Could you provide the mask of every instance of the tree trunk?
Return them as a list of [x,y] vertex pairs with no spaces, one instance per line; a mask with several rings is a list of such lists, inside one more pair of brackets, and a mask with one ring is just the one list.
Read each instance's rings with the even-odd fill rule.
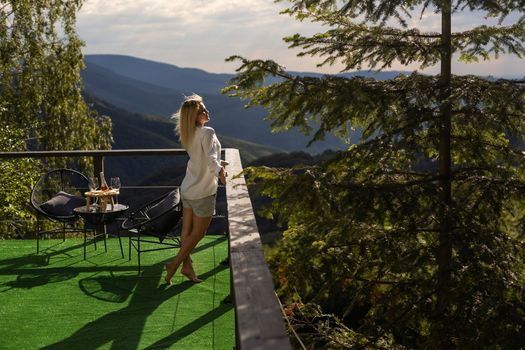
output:
[[439,144],[440,206],[439,220],[440,218],[438,257],[438,277],[436,309],[433,339],[438,341],[438,349],[452,349],[451,335],[449,331],[447,322],[449,314],[449,300],[452,248],[452,225],[451,210],[452,200],[451,177],[451,106],[448,100],[450,94],[451,72],[451,0],[445,0],[442,5],[441,66],[441,109],[439,125],[440,137]]

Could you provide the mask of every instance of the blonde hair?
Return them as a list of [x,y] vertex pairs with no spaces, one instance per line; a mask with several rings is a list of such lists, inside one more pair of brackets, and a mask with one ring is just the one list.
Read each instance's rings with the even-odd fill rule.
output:
[[191,143],[193,139],[197,125],[197,118],[202,110],[202,104],[203,100],[202,97],[194,93],[193,95],[185,97],[185,98],[178,112],[174,114],[172,118],[176,119],[176,126],[175,131],[179,136],[180,142],[183,148],[187,148]]

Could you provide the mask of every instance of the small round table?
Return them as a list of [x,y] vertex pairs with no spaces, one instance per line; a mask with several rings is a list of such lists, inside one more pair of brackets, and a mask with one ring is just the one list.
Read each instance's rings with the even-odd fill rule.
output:
[[[114,204],[110,207],[108,203],[104,211],[100,210],[99,205],[95,205],[83,206],[75,208],[74,212],[83,218],[87,222],[95,226],[95,233],[93,239],[96,250],[96,238],[100,236],[104,237],[105,250],[107,253],[106,233],[105,226],[113,221],[123,214],[129,209],[129,205],[118,204]],[[86,245],[87,243],[86,230],[84,230],[84,259],[86,259]],[[120,234],[121,233],[117,233],[122,257],[124,257]]]

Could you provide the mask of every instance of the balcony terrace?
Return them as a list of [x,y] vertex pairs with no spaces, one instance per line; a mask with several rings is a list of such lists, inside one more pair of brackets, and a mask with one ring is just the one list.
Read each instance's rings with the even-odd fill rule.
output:
[[[194,264],[204,282],[200,284],[191,283],[176,275],[173,286],[167,286],[163,281],[163,263],[174,253],[162,251],[142,255],[142,273],[138,276],[136,256],[122,258],[117,239],[108,239],[108,252],[88,246],[88,258],[83,261],[83,242],[80,238],[50,239],[42,242],[40,255],[35,254],[36,243],[32,240],[12,240],[0,241],[0,335],[2,348],[11,349],[151,349],[166,348],[189,349],[291,349],[269,271],[266,265],[251,203],[244,178],[230,177],[224,192],[226,222],[222,234],[206,236],[195,249]],[[104,169],[104,157],[131,156],[135,158],[154,155],[169,156],[186,154],[183,150],[112,150],[108,151],[73,151],[0,153],[0,159],[28,157],[95,157],[95,173]],[[231,176],[242,172],[238,149],[225,149],[224,157],[230,164],[228,170]]]

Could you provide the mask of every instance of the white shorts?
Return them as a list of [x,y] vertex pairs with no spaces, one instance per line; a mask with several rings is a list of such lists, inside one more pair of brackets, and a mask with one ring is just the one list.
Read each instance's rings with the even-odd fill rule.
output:
[[186,199],[182,194],[181,198],[182,202],[184,208],[191,208],[196,216],[203,217],[211,217],[215,212],[216,193],[213,195],[209,196],[199,199]]

